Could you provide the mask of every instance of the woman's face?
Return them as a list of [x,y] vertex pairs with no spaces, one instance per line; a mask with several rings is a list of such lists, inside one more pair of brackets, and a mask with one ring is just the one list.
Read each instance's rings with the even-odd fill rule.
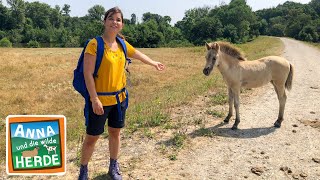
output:
[[118,33],[122,30],[123,26],[123,22],[121,21],[123,21],[121,17],[121,13],[115,13],[111,15],[110,15],[111,13],[110,12],[106,19],[104,23],[105,29],[108,33],[113,33],[117,34]]

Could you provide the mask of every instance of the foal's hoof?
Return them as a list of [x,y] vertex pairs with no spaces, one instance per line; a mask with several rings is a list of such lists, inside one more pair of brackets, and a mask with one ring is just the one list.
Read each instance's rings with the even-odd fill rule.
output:
[[224,120],[224,123],[229,123],[229,121],[232,115],[228,115]]
[[237,130],[239,128],[236,126],[232,126],[231,130],[232,129],[233,130]]
[[275,127],[280,128],[281,127],[281,123],[277,121],[274,123],[274,125]]

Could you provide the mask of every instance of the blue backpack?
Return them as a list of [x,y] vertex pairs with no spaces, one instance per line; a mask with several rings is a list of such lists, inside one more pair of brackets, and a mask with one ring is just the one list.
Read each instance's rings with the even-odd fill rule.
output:
[[[77,91],[84,97],[85,101],[84,115],[86,119],[86,125],[87,125],[89,117],[89,112],[90,96],[88,91],[86,87],[83,71],[83,66],[84,54],[86,47],[88,43],[91,39],[88,39],[85,44],[77,65],[76,69],[74,71],[73,86],[76,91]],[[93,75],[93,77],[97,77],[97,73],[101,64],[103,55],[104,53],[104,42],[101,36],[94,37],[97,41],[97,51],[95,69]],[[128,99],[129,99],[127,90],[124,87],[123,89],[115,92],[97,92],[98,95],[103,96],[115,96],[117,100],[118,115],[122,118],[118,118],[122,120],[123,120],[121,108],[120,104],[120,100],[118,95],[123,92],[126,92],[125,108],[129,107],[128,106]],[[126,61],[131,64],[131,60],[127,57],[127,49],[124,40],[117,36],[115,40],[120,43],[125,55]]]

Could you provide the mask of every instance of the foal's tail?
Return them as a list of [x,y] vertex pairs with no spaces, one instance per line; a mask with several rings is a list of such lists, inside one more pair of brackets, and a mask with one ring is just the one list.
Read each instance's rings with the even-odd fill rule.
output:
[[287,79],[285,83],[285,87],[289,92],[292,88],[292,85],[294,72],[294,68],[292,64],[290,64],[290,69]]

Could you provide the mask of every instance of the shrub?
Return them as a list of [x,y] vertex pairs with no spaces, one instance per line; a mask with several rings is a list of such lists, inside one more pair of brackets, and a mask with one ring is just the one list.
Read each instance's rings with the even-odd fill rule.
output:
[[65,43],[65,47],[80,47],[80,40],[79,36],[75,36],[77,37],[71,37],[70,40]]
[[12,47],[12,44],[8,38],[2,38],[0,41],[0,47]]
[[193,47],[194,45],[186,40],[171,40],[170,42],[163,46],[166,47],[174,48],[179,47]]
[[40,46],[40,44],[36,41],[31,40],[27,43],[27,47],[30,48],[39,48]]

